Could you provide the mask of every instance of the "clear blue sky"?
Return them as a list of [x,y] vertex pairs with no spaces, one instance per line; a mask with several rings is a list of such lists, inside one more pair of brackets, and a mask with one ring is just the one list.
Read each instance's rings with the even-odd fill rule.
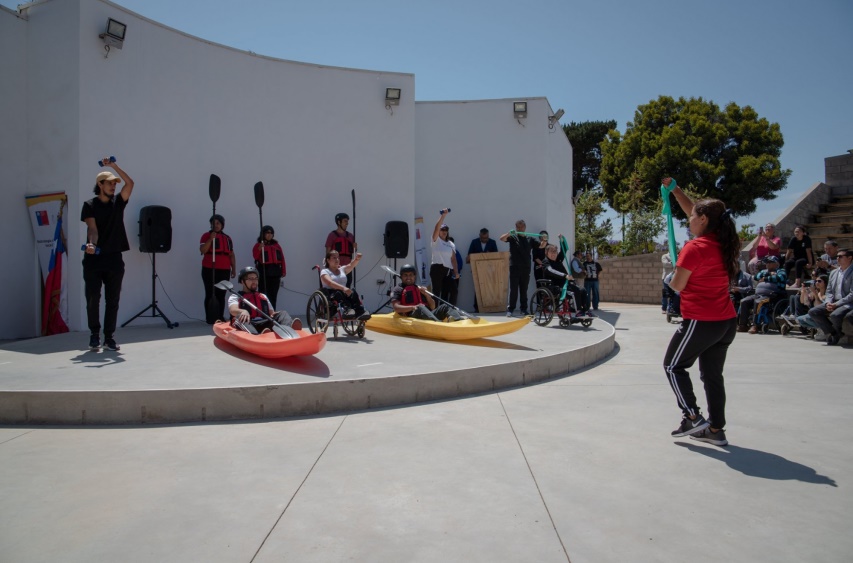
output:
[[[852,0],[725,0],[710,3],[693,0],[600,0],[596,2],[569,0],[529,0],[525,2],[498,0],[316,0],[295,2],[291,0],[117,0],[119,4],[146,17],[200,38],[269,56],[318,64],[412,73],[416,76],[416,100],[458,100],[546,96],[554,109],[566,109],[561,122],[614,119],[623,133],[637,106],[661,95],[703,97],[724,106],[730,101],[754,107],[761,116],[780,124],[785,140],[781,165],[792,170],[788,188],[773,201],[758,202],[759,212],[737,223],[772,221],[814,183],[824,179],[823,159],[853,149],[853,6]],[[0,0],[3,5],[14,8],[17,3]]]

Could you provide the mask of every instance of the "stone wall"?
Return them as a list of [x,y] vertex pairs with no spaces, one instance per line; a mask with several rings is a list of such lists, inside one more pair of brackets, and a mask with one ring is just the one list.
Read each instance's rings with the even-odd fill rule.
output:
[[844,195],[853,195],[853,152],[849,151],[847,154],[825,158],[825,183],[833,188],[832,191],[835,196]]
[[603,268],[600,280],[600,289],[601,301],[606,302],[633,303],[638,304],[659,304],[661,300],[661,279],[662,275],[661,252],[655,253],[598,260]]

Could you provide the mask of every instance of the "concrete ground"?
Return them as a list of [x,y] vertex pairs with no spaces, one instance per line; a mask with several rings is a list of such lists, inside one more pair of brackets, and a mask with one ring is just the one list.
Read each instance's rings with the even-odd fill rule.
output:
[[348,414],[262,422],[193,424],[129,427],[0,427],[0,561],[225,561],[570,561],[574,562],[719,561],[851,561],[853,539],[848,529],[853,513],[853,452],[843,435],[850,428],[853,387],[850,349],[779,335],[738,335],[727,359],[729,446],[724,449],[668,435],[681,417],[659,364],[674,327],[653,306],[605,305],[606,317],[616,328],[617,348],[612,356],[592,368],[546,383],[453,400]]

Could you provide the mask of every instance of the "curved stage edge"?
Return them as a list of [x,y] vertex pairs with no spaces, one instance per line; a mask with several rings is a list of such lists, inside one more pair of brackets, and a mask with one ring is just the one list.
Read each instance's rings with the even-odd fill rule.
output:
[[[128,383],[122,388],[50,389],[0,387],[0,424],[48,424],[79,425],[156,424],[209,421],[261,420],[357,411],[454,398],[531,384],[565,376],[607,358],[615,347],[615,329],[600,319],[593,329],[528,326],[516,333],[468,346],[368,332],[368,341],[335,342],[331,338],[320,355],[310,359],[323,368],[319,374],[297,373],[279,367],[271,383],[238,385],[240,378],[205,386],[203,380],[187,386],[175,381],[173,388],[136,388]],[[245,371],[274,369],[262,361],[256,362],[209,336],[201,326],[198,335],[188,337],[213,350],[203,357],[220,365],[222,370],[230,369],[228,361],[237,362]],[[401,364],[386,366],[386,372],[360,376],[352,367],[360,355],[365,359],[398,352],[401,344],[408,356]],[[47,354],[59,356],[56,369],[62,369],[63,354],[79,353],[79,349],[50,352],[21,351],[25,346],[2,346],[2,359],[38,361],[38,358],[18,358],[16,354]],[[146,358],[153,370],[181,370],[170,365],[169,352]],[[422,369],[434,360],[436,350],[443,350],[443,369]],[[121,346],[127,363],[133,356],[133,343]],[[94,372],[76,363],[62,375],[76,369],[84,376]],[[139,337],[139,345],[152,342],[146,337]],[[73,334],[74,339],[86,338],[81,332]],[[49,339],[33,339],[45,346]],[[142,327],[140,331],[156,331],[151,327]],[[514,353],[522,358],[507,361]],[[500,354],[491,341],[503,348]]]

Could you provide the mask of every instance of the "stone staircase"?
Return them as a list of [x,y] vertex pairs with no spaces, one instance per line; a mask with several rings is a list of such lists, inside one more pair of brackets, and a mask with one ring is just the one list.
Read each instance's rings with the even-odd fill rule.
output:
[[809,234],[812,239],[816,253],[822,253],[823,242],[828,239],[835,240],[841,248],[853,248],[853,195],[841,195],[833,198],[833,202],[821,206],[823,211],[813,214],[813,221],[806,224]]

